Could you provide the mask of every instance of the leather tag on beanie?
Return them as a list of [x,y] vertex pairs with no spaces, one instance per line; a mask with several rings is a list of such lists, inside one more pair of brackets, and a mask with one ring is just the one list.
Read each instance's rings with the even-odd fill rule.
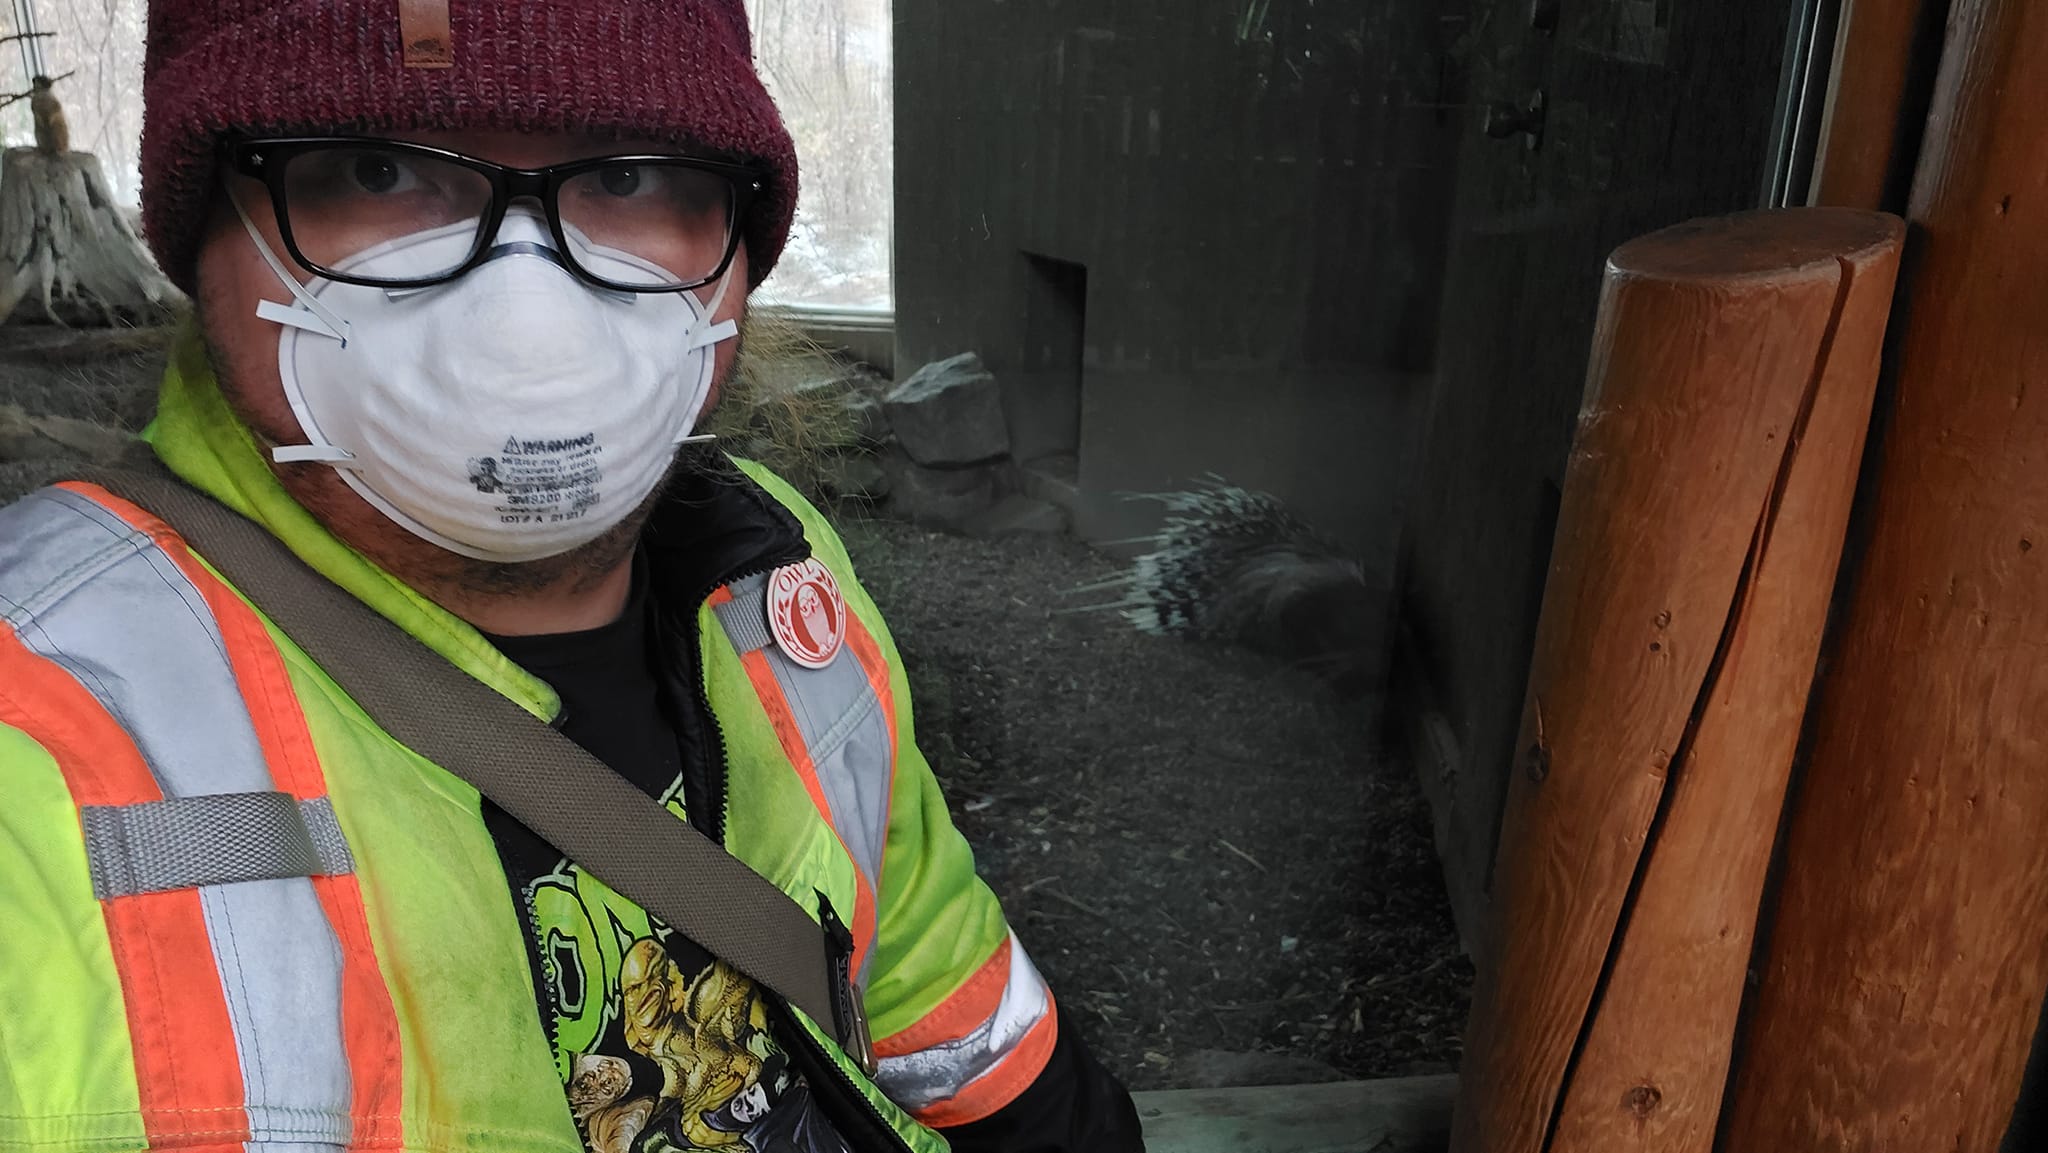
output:
[[450,68],[454,65],[449,6],[449,0],[398,0],[400,27],[404,66],[408,68]]

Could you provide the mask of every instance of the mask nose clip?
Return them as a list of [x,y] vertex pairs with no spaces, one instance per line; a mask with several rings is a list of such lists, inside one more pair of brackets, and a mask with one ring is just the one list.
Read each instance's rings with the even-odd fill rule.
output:
[[[497,261],[518,257],[536,258],[547,262],[591,292],[613,302],[630,306],[638,303],[638,294],[610,288],[585,279],[556,244],[541,214],[525,209],[509,210],[492,237],[484,258],[469,272],[474,273]],[[402,300],[443,286],[385,289],[386,300]]]

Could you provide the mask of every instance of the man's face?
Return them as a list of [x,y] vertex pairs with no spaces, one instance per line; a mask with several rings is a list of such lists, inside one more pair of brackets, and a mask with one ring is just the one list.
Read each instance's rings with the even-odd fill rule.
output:
[[765,1087],[757,1083],[733,1098],[730,1104],[732,1114],[735,1120],[743,1124],[750,1124],[764,1117],[768,1110],[767,1092]]
[[[289,301],[289,295],[258,250],[225,197],[219,197],[204,233],[197,262],[198,320],[229,403],[265,446],[306,443],[306,437],[285,396],[278,363],[280,327],[255,315],[261,300]],[[399,575],[418,575],[483,591],[511,591],[552,584],[612,567],[628,553],[644,517],[635,516],[600,540],[564,556],[514,567],[460,558],[413,537],[358,498],[329,466],[300,464],[275,469],[288,491],[339,536]],[[607,141],[576,135],[497,133],[418,133],[392,138],[450,150],[512,167],[537,168],[605,155],[674,152],[672,148],[648,141]],[[258,180],[223,170],[221,178],[290,273],[304,283],[314,277],[287,257],[269,194]],[[736,319],[743,310],[748,271],[746,250],[742,245],[728,274],[732,286],[713,321]],[[716,346],[714,380],[706,411],[715,405],[737,353],[735,341]],[[696,290],[697,299],[708,306],[716,286]]]

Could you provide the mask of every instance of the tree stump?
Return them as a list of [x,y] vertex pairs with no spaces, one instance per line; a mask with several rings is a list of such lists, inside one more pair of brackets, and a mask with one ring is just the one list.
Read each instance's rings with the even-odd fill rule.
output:
[[83,325],[140,325],[164,321],[183,297],[152,262],[130,218],[112,195],[97,157],[75,150],[52,155],[29,146],[8,149],[0,159],[0,323],[13,318]]

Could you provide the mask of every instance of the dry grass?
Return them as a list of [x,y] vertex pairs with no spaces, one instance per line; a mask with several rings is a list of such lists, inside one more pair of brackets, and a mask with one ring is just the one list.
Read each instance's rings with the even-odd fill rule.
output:
[[803,386],[848,378],[854,367],[810,339],[784,315],[761,309],[749,309],[742,323],[740,353],[730,382],[705,431],[718,435],[731,453],[761,462],[807,494],[818,497],[825,463],[833,454],[851,447],[859,437],[853,418],[838,401],[838,390]]

